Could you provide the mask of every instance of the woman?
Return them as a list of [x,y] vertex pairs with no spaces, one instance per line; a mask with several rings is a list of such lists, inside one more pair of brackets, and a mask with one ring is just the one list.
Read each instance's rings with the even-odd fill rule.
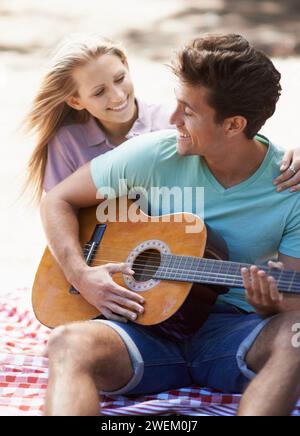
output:
[[49,190],[89,160],[116,147],[130,137],[155,130],[170,128],[169,119],[170,111],[160,105],[147,104],[135,98],[133,84],[130,76],[126,54],[119,45],[106,39],[89,36],[75,36],[67,39],[58,47],[49,70],[45,76],[27,119],[27,127],[37,133],[37,144],[30,159],[28,182],[34,189],[36,199],[40,199],[44,190]]
[[[43,191],[48,191],[91,159],[112,149],[131,137],[140,134],[171,127],[169,123],[170,110],[160,105],[147,104],[135,98],[133,83],[130,76],[127,58],[122,48],[112,41],[94,36],[79,36],[62,41],[56,52],[50,67],[42,82],[40,89],[33,103],[33,107],[27,118],[27,127],[37,133],[37,143],[30,160],[27,184],[32,186],[37,200],[41,198]],[[286,166],[282,170],[283,174],[277,180],[284,189],[293,186],[293,190],[300,190],[300,186],[296,186],[300,180],[300,149],[285,153]]]

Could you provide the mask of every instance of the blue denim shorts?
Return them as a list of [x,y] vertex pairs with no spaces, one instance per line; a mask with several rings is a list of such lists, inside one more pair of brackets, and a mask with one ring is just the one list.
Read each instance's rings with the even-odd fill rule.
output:
[[120,335],[128,350],[134,371],[134,375],[127,385],[117,391],[111,392],[101,392],[107,395],[132,395],[158,393],[167,390],[195,385],[208,387],[229,393],[242,393],[251,379],[256,375],[248,368],[245,359],[248,352],[262,330],[271,319],[269,318],[264,320],[255,313],[248,314],[242,313],[233,306],[223,304],[217,306],[204,325],[191,337],[179,343],[158,336],[145,327],[131,322],[125,323],[99,319],[94,321],[104,323],[112,328]]

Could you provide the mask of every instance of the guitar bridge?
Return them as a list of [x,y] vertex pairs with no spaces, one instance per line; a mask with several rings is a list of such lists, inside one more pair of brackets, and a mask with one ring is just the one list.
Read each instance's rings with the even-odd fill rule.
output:
[[[84,257],[86,261],[87,265],[91,265],[104,234],[107,226],[106,224],[97,224],[95,228],[91,238],[90,241],[85,244],[83,250]],[[69,293],[74,294],[79,294],[79,293],[72,285],[69,290]]]

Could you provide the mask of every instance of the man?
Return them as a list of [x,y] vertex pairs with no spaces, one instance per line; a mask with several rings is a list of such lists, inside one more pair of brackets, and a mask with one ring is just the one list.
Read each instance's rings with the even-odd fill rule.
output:
[[131,322],[143,309],[143,297],[114,283],[112,276],[115,272],[134,273],[124,264],[90,267],[85,264],[78,238],[77,209],[97,204],[96,191],[108,186],[118,190],[119,180],[126,179],[129,188],[141,186],[148,190],[153,186],[203,186],[205,191],[205,221],[221,234],[228,244],[230,260],[259,265],[276,255],[285,268],[300,271],[300,194],[287,192],[277,193],[271,181],[279,174],[279,166],[283,153],[266,139],[256,134],[274,111],[280,92],[280,75],[266,56],[253,48],[240,35],[218,35],[196,39],[179,53],[172,69],[179,80],[176,90],[177,107],[171,118],[177,129],[177,135],[170,131],[153,133],[131,140],[105,156],[101,156],[79,170],[48,194],[42,204],[42,218],[51,249],[69,281],[77,288],[85,299],[100,310],[107,320],[80,322],[58,328],[53,332],[48,345],[50,374],[45,413],[55,415],[98,415],[98,391],[124,395],[154,392],[193,384],[204,385],[230,392],[245,392],[239,410],[240,415],[289,415],[300,394],[300,350],[292,345],[294,323],[300,322],[300,306],[297,298],[286,299],[279,293],[274,279],[254,266],[242,271],[245,289],[232,290],[219,299],[216,310],[198,332],[182,343],[164,339]]

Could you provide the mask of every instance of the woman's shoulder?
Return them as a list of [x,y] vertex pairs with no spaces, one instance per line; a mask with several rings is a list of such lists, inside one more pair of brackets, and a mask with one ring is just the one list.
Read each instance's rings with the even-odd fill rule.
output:
[[77,124],[73,123],[75,124],[65,124],[60,127],[55,133],[51,139],[49,140],[48,145],[49,148],[54,148],[58,149],[70,146],[77,142],[78,134],[82,137],[82,130],[84,129],[82,125],[81,124]]
[[174,128],[170,123],[170,118],[172,111],[172,106],[166,103],[148,102],[138,100],[138,104],[140,113],[140,119],[149,126],[149,131],[153,131]]
[[86,122],[82,123],[76,123],[72,120],[68,121],[68,120],[57,130],[55,134],[49,142],[48,145],[49,148],[62,148],[65,150],[72,149],[80,147],[81,149],[85,146],[95,145],[101,143],[105,139],[105,135],[97,124],[93,117],[90,117]]

